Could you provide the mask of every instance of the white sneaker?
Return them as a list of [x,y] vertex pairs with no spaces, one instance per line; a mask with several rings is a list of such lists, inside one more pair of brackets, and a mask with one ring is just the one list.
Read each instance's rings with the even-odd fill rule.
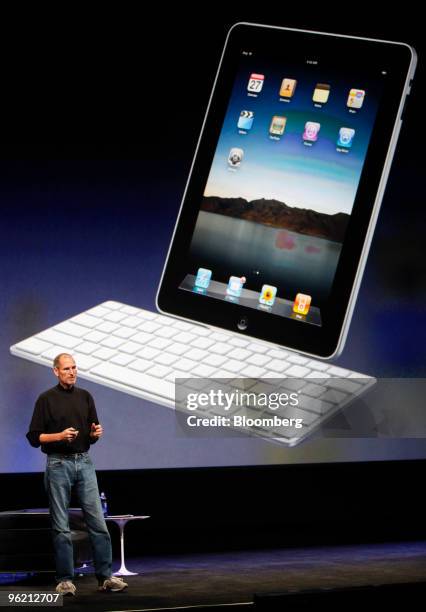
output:
[[76,592],[76,588],[74,584],[70,581],[62,581],[57,584],[55,591],[65,596],[70,595],[74,596]]
[[99,585],[99,590],[102,591],[118,592],[123,590],[128,587],[128,584],[123,581],[122,579],[112,575],[109,579],[104,580],[103,584]]

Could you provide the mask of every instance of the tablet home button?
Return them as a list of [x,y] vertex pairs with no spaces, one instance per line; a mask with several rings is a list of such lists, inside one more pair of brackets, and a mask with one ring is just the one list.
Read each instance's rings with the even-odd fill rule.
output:
[[246,330],[248,326],[248,319],[244,317],[240,319],[237,325],[238,329],[242,331]]

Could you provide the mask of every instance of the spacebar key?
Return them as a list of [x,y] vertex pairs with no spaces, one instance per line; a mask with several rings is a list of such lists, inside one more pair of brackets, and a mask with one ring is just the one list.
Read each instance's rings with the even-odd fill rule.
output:
[[124,367],[109,363],[102,363],[91,369],[90,373],[140,390],[174,400],[175,396],[175,385],[170,382],[150,376],[140,372],[130,370]]

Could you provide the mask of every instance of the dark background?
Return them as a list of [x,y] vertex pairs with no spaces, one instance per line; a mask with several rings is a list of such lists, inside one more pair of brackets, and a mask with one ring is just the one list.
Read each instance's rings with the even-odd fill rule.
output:
[[[374,17],[360,4],[325,15],[324,6],[289,12],[287,7],[264,12],[220,10],[212,5],[172,15],[168,9],[145,15],[124,5],[119,13],[105,8],[93,16],[82,10],[61,14],[53,12],[2,19],[0,178],[1,197],[13,206],[2,213],[7,216],[22,208],[22,228],[13,236],[3,236],[0,250],[3,273],[10,264],[8,245],[24,234],[35,255],[40,248],[52,248],[52,267],[59,280],[70,279],[70,288],[85,271],[75,264],[75,251],[90,250],[91,233],[113,215],[118,235],[123,214],[140,216],[139,205],[144,207],[144,228],[136,224],[126,246],[126,257],[144,256],[144,277],[134,281],[143,287],[143,295],[129,303],[153,309],[157,276],[149,271],[150,241],[159,256],[165,255],[228,27],[238,20],[406,41],[415,46],[419,55],[417,74],[395,158],[344,357],[344,365],[380,376],[425,376],[426,365],[424,231],[424,164],[423,107],[424,83],[422,18],[417,14]],[[152,513],[151,537],[144,532],[148,550],[193,547],[303,541],[345,541],[425,536],[422,485],[425,461],[396,461],[332,465],[275,466],[198,470],[150,470],[100,473],[101,487],[107,489],[111,512]],[[46,505],[40,475],[1,475],[2,509]],[[47,247],[31,237],[31,219],[43,214],[43,197],[57,202],[57,210],[46,217],[46,228],[64,226],[64,236],[55,235]],[[119,293],[123,290],[111,261],[123,255],[111,234],[107,234],[106,245],[111,276]],[[23,206],[22,193],[38,194],[32,210]],[[102,267],[103,251],[96,254]],[[37,292],[36,281],[30,291]]]

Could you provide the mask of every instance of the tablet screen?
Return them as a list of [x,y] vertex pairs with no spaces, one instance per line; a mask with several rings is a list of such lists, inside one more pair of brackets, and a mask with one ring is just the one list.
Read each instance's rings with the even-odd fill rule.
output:
[[358,63],[343,72],[332,62],[324,62],[304,54],[289,60],[287,53],[280,50],[273,56],[248,48],[239,51],[238,66],[225,116],[203,194],[190,246],[189,268],[179,288],[207,297],[228,301],[321,327],[321,306],[328,301],[339,260],[386,77],[386,70],[372,71]]
[[229,330],[242,330],[248,335],[310,354],[329,357],[340,350],[348,327],[395,146],[404,99],[416,63],[411,49],[403,44],[243,24],[239,24],[231,30],[217,76],[160,287],[157,302],[161,311]]

